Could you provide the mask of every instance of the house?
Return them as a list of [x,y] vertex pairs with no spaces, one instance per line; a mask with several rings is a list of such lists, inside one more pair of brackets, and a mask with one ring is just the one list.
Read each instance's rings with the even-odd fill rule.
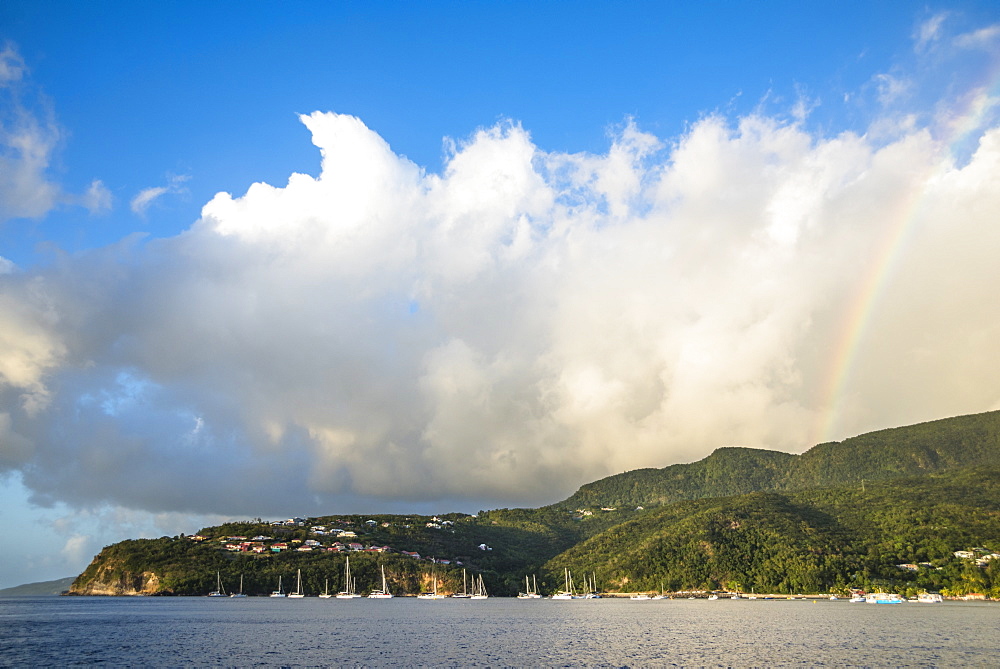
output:
[[479,551],[480,550],[485,551],[492,551],[493,549],[484,543],[483,543],[478,546]]
[[435,522],[427,522],[425,526],[425,527],[433,529],[441,529],[441,525]]
[[421,558],[420,554],[416,552],[405,551],[401,551],[401,554],[417,559]]
[[360,551],[364,550],[364,546],[362,544],[356,543],[350,543],[349,542],[348,547],[351,551]]
[[915,572],[919,570],[918,565],[909,563],[904,564],[896,564],[897,568],[904,570],[911,571]]

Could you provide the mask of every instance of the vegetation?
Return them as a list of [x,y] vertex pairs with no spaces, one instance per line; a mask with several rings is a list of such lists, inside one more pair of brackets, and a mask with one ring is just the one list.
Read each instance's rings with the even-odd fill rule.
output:
[[[981,555],[1000,551],[1000,411],[878,432],[816,447],[799,456],[763,450],[724,447],[698,463],[630,472],[588,484],[565,502],[537,509],[498,509],[471,516],[453,513],[439,518],[387,515],[308,518],[297,524],[274,526],[259,519],[201,529],[197,536],[125,541],[106,548],[73,584],[74,594],[203,594],[215,589],[217,572],[228,590],[238,587],[241,576],[245,593],[259,596],[275,590],[280,576],[286,591],[294,588],[297,569],[309,594],[342,589],[343,565],[347,554],[361,593],[378,586],[383,565],[392,591],[401,595],[430,589],[436,577],[440,593],[460,591],[463,570],[482,575],[491,594],[515,594],[527,574],[537,574],[542,591],[561,589],[565,567],[582,576],[594,574],[601,589],[623,592],[639,591],[730,590],[782,593],[846,592],[851,588],[885,588],[909,595],[924,589],[958,595],[976,592],[1000,598],[1000,559],[981,564],[955,556],[954,551],[979,549]],[[327,550],[335,539],[312,530],[316,525],[357,535],[339,541],[390,547],[390,552]],[[269,537],[261,553],[226,550],[229,537]],[[294,550],[319,538],[323,550]],[[275,542],[287,543],[289,550],[271,551]]]
[[674,465],[661,469],[642,469],[616,475],[585,485],[575,494],[557,506],[561,508],[658,506],[682,500],[736,495],[765,490],[789,491],[925,474],[979,464],[1000,463],[1000,410],[879,431],[838,442],[820,444],[797,456],[778,452],[745,448],[720,448],[708,457],[695,463]]
[[854,486],[811,490],[788,494],[759,492],[741,496],[687,501],[652,510],[594,536],[550,560],[544,567],[550,578],[568,568],[577,573],[596,573],[598,583],[611,590],[636,591],[720,590],[769,593],[847,592],[849,588],[884,588],[911,595],[921,590],[944,590],[957,595],[977,592],[1000,597],[999,560],[983,569],[953,555],[955,551],[981,547],[983,553],[1000,551],[1000,467],[980,466],[947,473],[900,479],[869,486],[863,491]]

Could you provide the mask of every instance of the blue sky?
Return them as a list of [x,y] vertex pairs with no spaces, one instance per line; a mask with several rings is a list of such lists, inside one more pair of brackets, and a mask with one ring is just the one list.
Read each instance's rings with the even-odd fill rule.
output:
[[1000,408],[993,348],[1000,317],[990,290],[996,283],[1000,10],[994,2],[704,3],[166,3],[7,2],[0,5],[0,391],[0,518],[30,539],[27,559],[0,569],[0,587],[78,572],[102,545],[131,536],[185,533],[222,518],[369,510],[464,510],[551,502],[604,474],[701,458],[718,446],[735,444],[799,452],[819,441],[899,424]]

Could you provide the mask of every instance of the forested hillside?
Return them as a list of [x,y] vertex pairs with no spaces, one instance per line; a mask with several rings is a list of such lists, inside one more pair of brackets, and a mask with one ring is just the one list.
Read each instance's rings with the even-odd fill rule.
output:
[[701,461],[655,469],[642,469],[611,476],[583,486],[572,496],[556,506],[567,508],[656,506],[681,500],[735,495],[764,490],[787,491],[916,475],[979,464],[1000,464],[1000,410],[873,432],[843,441],[820,444],[799,455],[748,448],[721,448]]
[[944,588],[954,593],[993,592],[1000,596],[1000,559],[980,569],[973,560],[956,558],[954,551],[980,549],[981,555],[1000,551],[1000,467],[980,466],[947,472],[856,486],[815,489],[791,493],[759,492],[741,496],[683,501],[649,511],[596,535],[552,559],[544,568],[550,578],[559,578],[564,569],[596,575],[598,583],[611,590],[638,591],[669,590],[732,590],[780,593],[846,592],[849,587],[872,588],[878,586],[900,591]]
[[73,583],[71,594],[204,594],[215,588],[218,577],[230,591],[242,580],[246,593],[262,595],[275,589],[280,578],[288,591],[300,569],[307,594],[344,589],[344,566],[348,556],[360,592],[379,586],[382,566],[394,594],[412,594],[432,588],[436,578],[440,593],[460,591],[464,576],[482,576],[492,594],[515,595],[526,574],[536,574],[544,593],[562,588],[564,569],[596,577],[599,587],[613,592],[735,589],[785,593],[843,591],[850,587],[885,587],[907,592],[923,588],[956,593],[978,592],[1000,596],[1000,560],[989,557],[1000,550],[1000,411],[871,433],[839,443],[822,444],[799,456],[745,448],[723,448],[697,463],[630,472],[588,484],[567,501],[537,509],[498,509],[474,515],[448,514],[438,517],[386,515],[317,517],[268,524],[260,519],[201,529],[197,535],[126,541],[107,547]]

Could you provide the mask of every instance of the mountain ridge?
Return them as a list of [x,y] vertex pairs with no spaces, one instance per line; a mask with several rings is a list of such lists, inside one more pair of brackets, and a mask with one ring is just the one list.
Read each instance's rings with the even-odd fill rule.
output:
[[792,490],[926,473],[987,462],[1000,463],[1000,410],[947,418],[874,431],[836,442],[821,442],[799,455],[764,449],[741,447],[721,447],[702,460],[659,468],[645,468],[617,474],[586,484],[567,499],[552,505],[557,508],[637,506],[657,506],[686,499],[742,494],[762,490]]

